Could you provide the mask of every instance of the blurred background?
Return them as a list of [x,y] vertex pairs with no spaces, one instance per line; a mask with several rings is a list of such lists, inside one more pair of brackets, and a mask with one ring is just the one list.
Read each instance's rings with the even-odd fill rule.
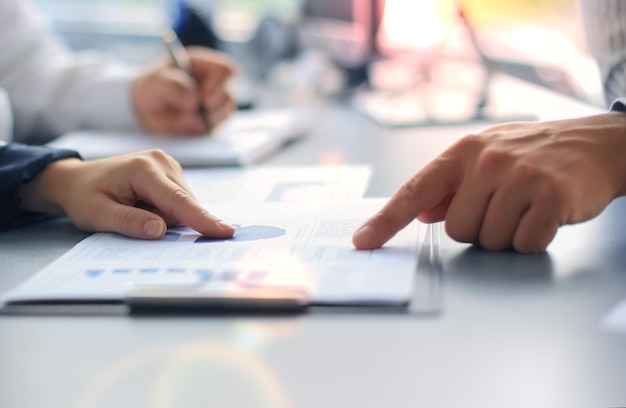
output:
[[[256,85],[269,83],[315,93],[338,94],[359,89],[398,95],[409,89],[418,89],[424,95],[423,83],[436,84],[437,88],[486,88],[493,72],[502,72],[593,104],[603,105],[600,78],[596,65],[587,52],[576,0],[360,0],[89,0],[33,0],[44,16],[74,49],[97,49],[133,64],[144,64],[163,54],[164,50],[159,36],[166,27],[173,27],[186,45],[203,44],[227,52],[239,62],[245,83]],[[479,99],[484,96],[484,89],[467,90]]]

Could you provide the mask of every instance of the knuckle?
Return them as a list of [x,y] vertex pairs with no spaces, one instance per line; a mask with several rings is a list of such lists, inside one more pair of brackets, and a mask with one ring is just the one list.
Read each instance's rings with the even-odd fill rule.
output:
[[170,195],[171,202],[173,206],[179,206],[188,203],[193,200],[193,199],[190,193],[185,190],[181,188],[176,188],[178,189],[173,190]]
[[169,157],[162,149],[151,149],[150,152],[151,156],[158,159],[165,159]]
[[459,150],[463,152],[470,150],[472,150],[483,147],[485,143],[485,136],[480,134],[469,134],[457,141],[452,145],[451,150],[455,151]]
[[143,171],[147,170],[151,168],[153,164],[153,162],[150,157],[150,151],[147,151],[140,154],[134,155],[130,157],[129,164],[130,168],[136,171]]
[[454,240],[458,242],[467,243],[473,243],[477,242],[477,235],[474,233],[472,233],[462,226],[461,223],[454,222],[447,219],[444,225],[447,235]]
[[182,165],[177,160],[172,157],[169,157],[168,155],[169,162],[171,165],[177,172],[182,173],[183,171]]
[[522,127],[527,126],[522,122],[506,122],[504,123],[496,124],[488,128],[487,131],[490,134],[498,136],[496,137],[501,137],[506,134],[511,134],[513,133]]
[[389,225],[394,226],[396,222],[393,216],[389,211],[381,210],[377,212],[373,218],[378,221],[379,224],[389,226]]
[[506,151],[492,146],[483,150],[479,156],[477,161],[476,168],[478,175],[483,175],[496,174],[500,172],[512,162],[512,156]]
[[161,149],[151,149],[131,156],[128,163],[130,171],[141,173],[151,173],[159,171],[164,165],[171,166],[172,161],[173,159]]
[[221,67],[220,65],[221,71],[221,75],[226,79],[230,77],[236,73],[237,72],[237,68],[233,61],[228,58],[222,58],[221,60],[220,58]]
[[420,178],[416,174],[401,186],[397,193],[398,197],[404,200],[412,200],[417,196],[419,188],[419,182]]
[[566,188],[553,177],[547,174],[534,193],[533,204],[544,211],[557,211],[567,205],[569,193]]
[[133,219],[132,212],[124,208],[120,208],[117,212],[114,219],[116,220],[117,230],[119,232],[129,232],[132,227],[133,223]]

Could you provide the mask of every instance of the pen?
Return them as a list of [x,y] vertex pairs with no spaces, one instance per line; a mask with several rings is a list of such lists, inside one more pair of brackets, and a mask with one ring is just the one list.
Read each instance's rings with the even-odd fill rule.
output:
[[[192,69],[190,59],[183,45],[174,31],[169,29],[162,34],[162,38],[167,50],[174,62],[175,66],[185,72],[193,78]],[[205,105],[201,103],[198,107],[198,113],[204,122],[210,132],[212,125]]]

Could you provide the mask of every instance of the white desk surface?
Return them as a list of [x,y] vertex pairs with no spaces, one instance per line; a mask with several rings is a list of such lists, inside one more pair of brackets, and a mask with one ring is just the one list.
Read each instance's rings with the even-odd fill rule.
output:
[[[626,405],[626,336],[603,330],[600,320],[626,293],[626,201],[619,199],[594,221],[562,229],[544,256],[525,256],[512,252],[492,253],[442,238],[443,310],[438,316],[427,318],[409,315],[353,314],[311,314],[294,317],[97,317],[0,317],[0,407],[319,407],[323,406],[386,407],[414,406],[435,407],[614,407]],[[387,196],[420,167],[460,136],[487,126],[483,124],[454,127],[438,127],[388,130],[379,127],[342,104],[328,102],[314,106],[318,119],[310,136],[268,160],[266,164],[372,163],[374,171],[369,196]],[[63,219],[0,233],[0,290],[7,290],[29,276],[86,236]],[[586,107],[549,104],[555,110],[554,116],[583,113]]]

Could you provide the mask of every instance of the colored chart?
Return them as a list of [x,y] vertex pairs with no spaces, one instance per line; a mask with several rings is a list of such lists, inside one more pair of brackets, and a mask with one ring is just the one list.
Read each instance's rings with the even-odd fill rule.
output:
[[278,227],[259,225],[251,225],[237,228],[232,238],[224,239],[218,239],[200,236],[193,243],[227,242],[250,241],[276,238],[285,235],[286,230]]

